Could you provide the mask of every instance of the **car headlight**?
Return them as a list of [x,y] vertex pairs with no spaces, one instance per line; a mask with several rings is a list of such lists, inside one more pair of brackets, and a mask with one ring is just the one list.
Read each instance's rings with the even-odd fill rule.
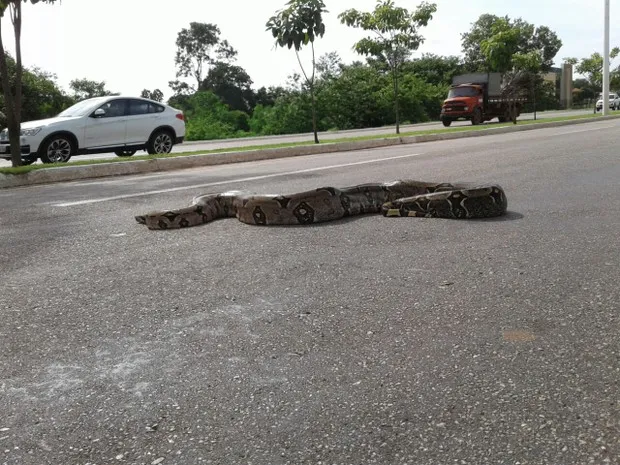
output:
[[35,127],[37,128],[23,129],[20,132],[21,137],[22,136],[33,136],[37,134],[43,128],[41,127]]
[[469,107],[465,106],[464,109],[464,111],[469,111]]

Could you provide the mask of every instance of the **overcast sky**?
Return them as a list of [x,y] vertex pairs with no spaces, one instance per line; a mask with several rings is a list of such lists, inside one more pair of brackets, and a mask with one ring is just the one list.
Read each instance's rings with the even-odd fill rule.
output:
[[[284,84],[289,74],[299,70],[294,52],[287,49],[274,49],[273,37],[265,29],[265,23],[277,10],[285,6],[287,0],[177,0],[170,2],[151,0],[63,0],[55,5],[25,4],[22,45],[23,61],[26,66],[36,66],[56,74],[60,85],[66,89],[71,79],[86,78],[105,82],[111,91],[137,95],[144,88],[160,88],[167,98],[172,94],[167,82],[175,79],[175,42],[178,32],[192,21],[215,23],[221,30],[223,39],[227,39],[239,52],[237,64],[245,68],[254,82],[254,87]],[[521,18],[537,25],[546,25],[556,32],[564,43],[556,58],[556,65],[566,56],[582,57],[603,49],[603,16],[604,0],[437,0],[438,10],[428,27],[423,30],[426,41],[415,54],[460,55],[460,37],[483,12]],[[336,15],[351,7],[370,12],[377,0],[324,0],[329,13],[324,18],[327,28],[325,36],[316,42],[317,55],[336,50],[347,64],[359,58],[351,49],[354,42],[364,36],[363,32],[340,24]],[[620,18],[620,0],[611,0],[611,47],[620,43],[620,30],[616,18]],[[3,37],[8,51],[14,52],[12,27],[7,17],[2,22]],[[414,0],[396,0],[397,5],[413,10],[419,2]],[[304,63],[309,63],[309,55],[304,54]]]

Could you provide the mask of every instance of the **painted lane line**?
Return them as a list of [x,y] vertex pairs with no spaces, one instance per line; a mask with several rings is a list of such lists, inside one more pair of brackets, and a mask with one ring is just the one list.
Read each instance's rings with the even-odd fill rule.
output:
[[368,164],[388,161],[409,158],[424,155],[420,153],[411,154],[349,163],[318,167],[272,174],[261,175],[200,184],[157,190],[93,199],[55,203],[51,206],[58,207],[66,207],[89,204],[118,200],[165,193],[229,184],[273,178],[278,177],[339,168]]
[[588,128],[576,130],[559,132],[553,134],[553,136],[564,135],[568,135],[576,133],[587,132],[601,130],[614,128],[618,128],[618,125],[613,124],[615,125],[609,125],[593,128]]

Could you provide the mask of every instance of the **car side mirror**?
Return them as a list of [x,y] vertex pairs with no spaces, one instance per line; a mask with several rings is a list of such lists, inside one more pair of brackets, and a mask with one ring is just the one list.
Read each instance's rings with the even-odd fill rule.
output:
[[105,110],[101,108],[98,109],[94,111],[96,112],[93,113],[93,117],[97,118],[105,116]]

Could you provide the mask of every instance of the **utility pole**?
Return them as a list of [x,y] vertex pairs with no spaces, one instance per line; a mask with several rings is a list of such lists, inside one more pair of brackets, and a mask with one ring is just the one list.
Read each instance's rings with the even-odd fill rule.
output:
[[610,37],[609,39],[610,31],[610,0],[604,0],[604,52],[603,56],[604,61],[603,68],[603,87],[602,91],[603,107],[603,115],[608,115],[610,111],[609,104],[610,83],[609,74],[609,65],[610,67],[609,58],[610,52],[609,48]]

